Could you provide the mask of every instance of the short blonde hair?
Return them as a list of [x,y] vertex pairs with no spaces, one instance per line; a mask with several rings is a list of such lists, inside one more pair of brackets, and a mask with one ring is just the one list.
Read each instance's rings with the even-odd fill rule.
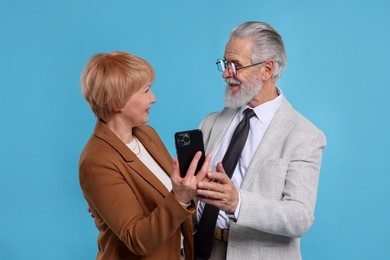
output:
[[105,122],[113,114],[124,107],[126,103],[133,94],[144,86],[153,82],[155,77],[155,73],[152,67],[146,60],[124,52],[112,52],[110,53],[100,53],[93,56],[88,62],[85,67],[81,77],[81,83],[82,93],[84,97],[89,104],[96,117]]

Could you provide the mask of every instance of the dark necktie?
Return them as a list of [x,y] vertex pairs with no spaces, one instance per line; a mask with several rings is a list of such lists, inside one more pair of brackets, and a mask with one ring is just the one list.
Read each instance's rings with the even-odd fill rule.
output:
[[[214,232],[218,216],[219,210],[217,207],[207,204],[205,206],[199,222],[198,229],[194,237],[195,255],[196,259],[207,259],[210,257],[213,244]],[[250,120],[255,114],[252,109],[247,108],[244,112],[244,117],[234,131],[231,141],[222,161],[223,166],[227,175],[231,178],[241,155],[244,146],[249,132]]]

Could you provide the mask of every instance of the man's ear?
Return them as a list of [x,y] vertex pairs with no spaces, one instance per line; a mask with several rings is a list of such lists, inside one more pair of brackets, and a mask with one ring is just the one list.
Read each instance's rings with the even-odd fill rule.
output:
[[267,80],[272,79],[274,73],[275,67],[275,61],[272,59],[265,62],[263,68],[262,80],[265,81],[269,81]]

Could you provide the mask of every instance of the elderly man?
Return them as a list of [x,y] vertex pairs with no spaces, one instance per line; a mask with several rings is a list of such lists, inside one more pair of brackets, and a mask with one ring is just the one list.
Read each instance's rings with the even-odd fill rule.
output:
[[222,111],[208,115],[201,124],[207,154],[211,152],[213,170],[208,175],[209,181],[201,181],[198,185],[198,195],[200,199],[197,214],[198,227],[195,236],[195,258],[200,259],[273,259],[301,259],[300,239],[313,224],[318,182],[323,151],[326,141],[324,134],[292,107],[276,84],[286,64],[286,54],[282,39],[276,30],[266,23],[258,22],[246,22],[233,29],[225,49],[224,58],[217,61],[217,65],[226,83],[225,100],[226,107]]

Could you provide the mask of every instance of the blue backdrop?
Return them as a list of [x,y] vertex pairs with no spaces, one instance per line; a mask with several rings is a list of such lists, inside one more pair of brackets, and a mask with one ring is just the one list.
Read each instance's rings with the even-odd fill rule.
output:
[[293,1],[228,0],[168,1],[89,0],[45,1],[0,0],[0,116],[1,120],[0,135],[0,259],[94,259],[97,251],[96,239],[97,231],[89,214],[78,183],[78,157],[93,129],[96,120],[81,94],[79,81],[81,72],[88,59],[95,53],[123,50],[147,59],[155,68],[157,76],[153,89],[159,101],[152,107],[150,124],[156,128],[172,154],[175,155],[173,137],[175,131],[196,128],[205,114],[222,108],[224,83],[215,65],[215,59],[222,57],[229,32],[235,25],[250,20],[260,20],[272,24],[284,38],[288,56],[288,65],[278,85],[293,105],[327,134],[328,145],[324,155],[320,181],[315,224],[302,240],[303,259],[390,259],[390,190],[389,149],[390,118],[389,85],[388,81],[390,53],[390,5],[388,1],[363,0]]

